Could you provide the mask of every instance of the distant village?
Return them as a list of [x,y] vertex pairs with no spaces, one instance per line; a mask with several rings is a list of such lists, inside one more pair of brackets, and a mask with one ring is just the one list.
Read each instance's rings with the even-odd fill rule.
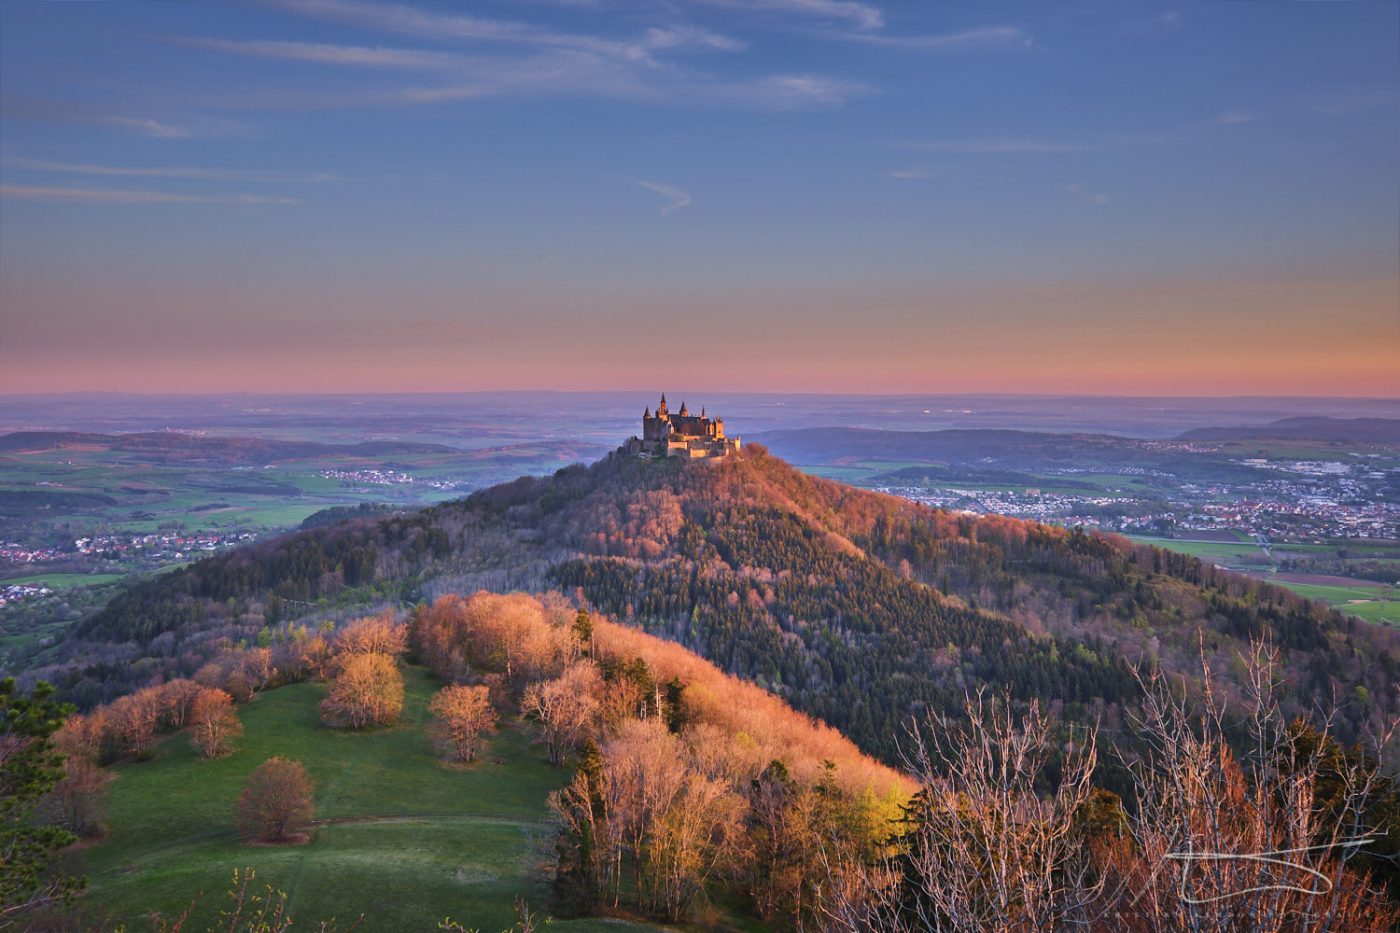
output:
[[[57,565],[67,573],[71,564],[80,563],[83,570],[96,569],[100,562],[140,562],[144,565],[165,565],[196,559],[209,553],[253,541],[259,536],[251,532],[179,533],[116,534],[77,538],[70,547],[31,547],[15,542],[0,542],[0,570],[29,566],[48,571]],[[0,580],[0,607],[23,600],[50,595],[55,591],[45,583],[6,583]]]
[[473,484],[463,481],[431,479],[413,476],[409,472],[392,469],[374,469],[340,470],[321,470],[318,475],[323,478],[338,480],[342,486],[356,488],[370,486],[415,486],[447,491],[457,491],[474,488]]
[[[978,513],[995,513],[1065,525],[1082,525],[1127,534],[1186,536],[1188,532],[1237,531],[1265,541],[1305,543],[1339,539],[1394,540],[1400,537],[1400,500],[1386,491],[1398,478],[1359,457],[1355,462],[1241,460],[1239,464],[1262,471],[1260,481],[1241,486],[1230,484],[1164,484],[1160,490],[1143,491],[1129,488],[1099,492],[1052,492],[1029,486],[1021,491],[950,487],[880,486],[883,491],[939,508]],[[1134,476],[1172,478],[1158,470],[1126,469],[1121,474],[1126,482]],[[1061,474],[1072,479],[1076,471],[1066,470]]]

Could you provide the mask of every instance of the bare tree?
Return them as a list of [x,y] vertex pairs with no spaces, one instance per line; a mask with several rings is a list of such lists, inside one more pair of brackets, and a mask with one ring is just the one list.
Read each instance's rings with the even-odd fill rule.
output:
[[115,755],[143,756],[148,752],[160,723],[163,703],[159,688],[147,687],[115,701],[107,707],[105,719],[108,730],[108,740],[113,747]]
[[352,654],[345,660],[340,672],[331,685],[329,694],[321,706],[323,718],[331,725],[345,728],[360,729],[373,725],[386,725],[394,722],[402,711],[404,691],[403,679],[393,659],[383,654]]
[[[1207,664],[1198,709],[1158,671],[1142,677],[1145,697],[1135,733],[1146,743],[1147,752],[1129,763],[1136,787],[1137,804],[1131,822],[1135,851],[1123,854],[1110,866],[1124,878],[1124,897],[1116,909],[1117,924],[1124,929],[1259,933],[1394,929],[1400,914],[1347,865],[1379,831],[1368,820],[1368,803],[1380,778],[1380,770],[1344,760],[1328,762],[1324,750],[1332,727],[1326,715],[1310,730],[1289,723],[1279,704],[1280,685],[1277,652],[1266,643],[1255,643],[1244,660],[1247,673],[1244,707],[1231,717],[1213,687]],[[1320,807],[1319,788],[1324,778],[1333,784],[1327,808]],[[1388,742],[1394,727],[1376,741],[1376,752]],[[1235,755],[1227,738],[1233,734],[1241,754]]]
[[494,730],[497,718],[489,696],[489,687],[452,685],[439,691],[430,702],[429,710],[435,718],[433,730],[440,744],[454,761],[470,761],[474,759],[483,733]]
[[[907,765],[922,785],[911,806],[909,831],[894,862],[865,873],[863,883],[852,883],[853,864],[834,856],[826,860],[831,882],[830,926],[852,930],[1027,931],[1055,930],[1092,923],[1099,911],[1104,882],[1095,872],[1076,829],[1076,815],[1093,790],[1090,779],[1097,761],[1096,738],[1092,730],[1065,744],[1057,743],[1055,724],[1034,701],[1019,717],[1006,699],[990,700],[981,692],[966,701],[964,722],[932,713],[925,723],[911,727]],[[1058,782],[1046,793],[1040,785],[1049,779],[1052,764],[1058,764]]]
[[104,800],[106,787],[112,776],[97,764],[95,760],[86,757],[70,756],[64,761],[64,776],[46,797],[40,810],[54,822],[80,837],[90,838],[100,836],[103,831]]
[[539,723],[541,741],[546,745],[550,762],[557,767],[562,766],[565,757],[575,750],[597,728],[603,682],[595,664],[587,661],[573,663],[556,679],[531,684],[524,692],[521,705],[522,716]]
[[203,688],[195,698],[189,716],[192,742],[205,758],[215,758],[233,751],[233,742],[242,735],[243,729],[234,707],[232,697],[223,690]]
[[380,654],[392,657],[402,654],[407,650],[407,626],[396,621],[394,611],[389,609],[379,615],[353,621],[335,635],[333,645],[336,654],[342,656],[369,654]]
[[273,756],[251,773],[237,804],[238,825],[246,834],[263,841],[278,842],[296,834],[312,819],[314,806],[312,797],[313,787],[310,777],[300,762]]

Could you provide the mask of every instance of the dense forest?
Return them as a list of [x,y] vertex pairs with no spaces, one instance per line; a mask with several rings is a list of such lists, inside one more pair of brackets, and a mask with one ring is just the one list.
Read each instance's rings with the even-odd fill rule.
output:
[[416,513],[356,519],[220,555],[133,587],[30,665],[79,705],[90,706],[147,683],[187,674],[228,644],[252,643],[291,619],[342,617],[363,607],[430,600],[447,592],[561,589],[617,618],[695,649],[727,671],[753,680],[848,733],[863,749],[895,761],[903,723],[912,713],[956,711],[967,691],[988,683],[1023,699],[1040,697],[1068,720],[1096,720],[1116,729],[1138,690],[1132,667],[1145,663],[1199,682],[1202,653],[1226,700],[1241,688],[1243,648],[1264,635],[1281,650],[1286,712],[1305,716],[1319,704],[1340,706],[1336,734],[1349,743],[1400,708],[1400,634],[1338,614],[1280,589],[1227,573],[1194,559],[1107,536],[1006,518],[952,514],[805,475],[756,446],[726,461],[679,463],[614,457],[542,478],[526,478]]

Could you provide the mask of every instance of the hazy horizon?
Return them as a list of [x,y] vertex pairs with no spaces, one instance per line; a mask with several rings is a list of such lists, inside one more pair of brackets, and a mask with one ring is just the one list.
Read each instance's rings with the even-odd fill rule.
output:
[[682,383],[764,392],[1089,394],[1121,396],[1398,396],[1400,387],[1400,6],[1393,4],[943,4],[840,2],[534,3],[348,0],[271,0],[256,4],[0,4],[0,392],[608,390]]

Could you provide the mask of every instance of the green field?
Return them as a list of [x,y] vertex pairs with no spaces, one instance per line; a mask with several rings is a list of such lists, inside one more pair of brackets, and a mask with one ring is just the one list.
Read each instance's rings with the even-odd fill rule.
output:
[[1339,610],[1370,622],[1400,624],[1400,603],[1388,587],[1362,584],[1353,586],[1309,584],[1270,580],[1278,585],[1283,586],[1305,597],[1323,601]]
[[1227,542],[1141,536],[1129,536],[1135,543],[1151,545],[1186,554],[1231,568],[1258,570],[1273,567],[1273,563],[1258,545],[1250,542],[1231,543]]
[[[1390,589],[1379,584],[1359,580],[1353,585],[1334,585],[1292,582],[1281,579],[1273,572],[1276,566],[1258,545],[1245,542],[1237,544],[1135,536],[1130,536],[1134,542],[1168,549],[1260,577],[1310,599],[1320,600],[1343,612],[1371,622],[1400,624],[1400,602],[1387,598]],[[1331,545],[1275,545],[1273,552],[1312,553],[1329,550]]]
[[[97,915],[132,924],[152,909],[177,914],[202,893],[195,916],[211,918],[220,907],[232,870],[244,866],[256,869],[257,879],[287,892],[289,911],[301,929],[332,915],[344,921],[364,913],[366,930],[433,930],[445,916],[490,933],[514,922],[513,898],[523,894],[535,910],[548,906],[548,890],[535,871],[535,847],[543,830],[547,794],[564,780],[518,727],[502,731],[476,765],[457,769],[438,762],[425,729],[425,703],[438,684],[420,670],[409,668],[404,718],[395,728],[357,734],[332,731],[319,725],[318,705],[325,692],[320,685],[298,684],[270,691],[239,710],[247,731],[234,755],[208,762],[196,757],[183,734],[165,740],[152,761],[118,766],[109,791],[108,835],[82,854],[92,883],[83,904]],[[317,826],[309,844],[284,847],[251,846],[238,841],[232,807],[249,772],[274,754],[303,761],[315,781]],[[552,929],[585,931],[655,928],[617,921],[577,920],[556,923]]]
[[0,580],[0,584],[42,584],[56,590],[80,586],[94,586],[124,579],[129,575],[123,574],[81,573],[46,573]]

